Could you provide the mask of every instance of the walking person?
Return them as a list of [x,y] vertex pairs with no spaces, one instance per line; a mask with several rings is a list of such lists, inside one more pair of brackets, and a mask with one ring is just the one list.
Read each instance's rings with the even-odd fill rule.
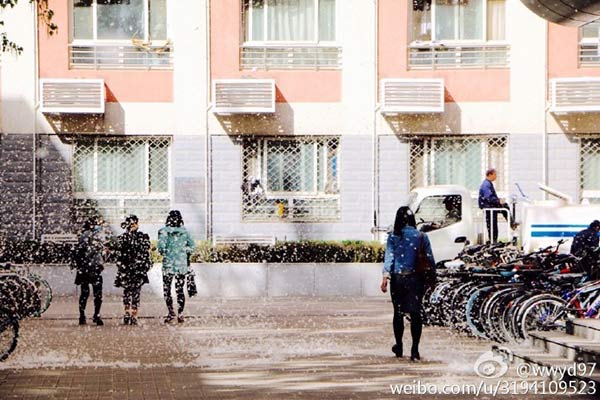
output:
[[158,250],[163,256],[163,264],[162,268],[163,276],[163,292],[168,312],[164,320],[165,324],[175,320],[175,315],[171,293],[173,280],[175,280],[175,287],[177,295],[177,302],[178,306],[177,323],[183,323],[185,319],[183,313],[185,305],[185,299],[184,288],[186,280],[186,275],[190,272],[188,260],[190,255],[194,249],[195,243],[191,236],[184,226],[184,222],[180,211],[172,209],[169,213],[164,227],[159,230],[158,235]]
[[414,213],[407,207],[400,207],[397,211],[394,224],[393,231],[388,235],[385,254],[381,287],[382,292],[387,292],[388,280],[390,280],[390,293],[394,310],[393,327],[396,344],[392,348],[392,352],[398,357],[403,357],[403,345],[402,340],[404,329],[404,314],[410,314],[412,344],[410,357],[411,361],[420,360],[419,345],[422,332],[422,318],[421,313],[423,296],[425,288],[425,281],[416,273],[417,266],[418,248],[423,245],[429,262],[431,266],[435,265],[430,242],[427,235],[417,230]]
[[139,221],[136,215],[129,215],[121,225],[125,232],[118,237],[115,245],[117,254],[117,273],[114,286],[123,288],[123,298],[124,312],[123,323],[126,325],[138,325],[138,314],[141,290],[142,286],[149,282],[147,274],[152,265],[149,252],[151,245],[150,240],[148,235],[139,231]]
[[75,285],[80,285],[79,310],[79,325],[86,325],[86,319],[85,311],[90,293],[90,284],[93,290],[94,306],[94,312],[92,320],[96,325],[100,326],[104,325],[100,315],[102,300],[102,295],[103,279],[101,274],[104,269],[104,261],[103,254],[105,247],[102,229],[103,222],[101,218],[97,217],[91,217],[85,222],[75,250],[74,264],[77,271],[75,279]]
[[[509,222],[509,207],[503,199],[498,198],[493,183],[497,177],[497,171],[493,168],[489,168],[486,172],[486,177],[480,185],[478,203],[480,209],[484,210],[489,241],[490,239],[491,243],[497,243],[498,233],[498,214],[501,214]],[[492,208],[504,208],[507,210],[487,211],[485,210]],[[511,223],[511,229],[516,229],[516,224]]]

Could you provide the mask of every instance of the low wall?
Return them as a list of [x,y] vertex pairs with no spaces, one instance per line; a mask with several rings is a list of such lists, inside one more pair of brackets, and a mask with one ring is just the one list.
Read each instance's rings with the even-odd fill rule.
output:
[[[351,263],[347,264],[335,263],[296,263],[292,264],[266,263],[207,263],[205,264],[191,264],[195,272],[199,297],[221,297],[226,298],[249,297],[310,296],[381,296],[380,287],[382,263]],[[32,267],[31,270],[44,277],[50,284],[55,295],[77,295],[77,288],[74,284],[75,272],[67,266],[61,265]],[[161,265],[156,264],[149,273],[150,284],[143,287],[143,293],[162,297],[162,276]],[[108,264],[103,274],[104,284],[103,293],[108,294],[121,294],[122,290],[113,286],[116,272],[116,265]]]

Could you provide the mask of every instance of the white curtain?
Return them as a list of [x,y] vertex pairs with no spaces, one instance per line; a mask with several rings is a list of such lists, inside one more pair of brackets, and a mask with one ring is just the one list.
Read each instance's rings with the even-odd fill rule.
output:
[[93,192],[94,188],[94,142],[82,142],[75,145],[74,162],[75,192]]
[[145,147],[142,142],[110,141],[99,141],[98,146],[98,192],[122,193],[127,192],[135,192],[140,193],[145,192],[146,171],[145,166]]
[[435,12],[436,40],[483,40],[483,0],[470,0],[467,2],[449,2],[445,0],[437,0],[435,4]]
[[487,40],[506,40],[505,33],[506,24],[505,20],[506,8],[505,0],[487,0]]
[[267,0],[268,8],[267,17],[268,35],[267,40],[278,41],[315,41],[315,0]]
[[336,0],[319,0],[319,41],[335,41],[336,37],[335,33],[336,27],[335,8]]

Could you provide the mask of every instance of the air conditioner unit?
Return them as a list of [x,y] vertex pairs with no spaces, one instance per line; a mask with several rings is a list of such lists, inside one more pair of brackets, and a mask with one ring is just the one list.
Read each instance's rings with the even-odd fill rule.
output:
[[380,83],[380,96],[381,112],[385,114],[394,113],[439,113],[444,111],[444,83],[443,79],[382,79]]
[[579,77],[577,78],[556,78],[550,79],[550,96],[551,104],[550,111],[555,113],[600,111],[600,77]]
[[86,113],[101,114],[105,112],[105,88],[103,79],[40,79],[40,87],[41,111],[45,113]]
[[275,113],[275,81],[272,79],[217,79],[213,81],[213,112],[219,114],[248,113]]

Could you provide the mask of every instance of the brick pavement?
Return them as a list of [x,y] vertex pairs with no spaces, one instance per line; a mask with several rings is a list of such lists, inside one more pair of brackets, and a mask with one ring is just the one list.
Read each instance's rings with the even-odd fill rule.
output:
[[[389,384],[409,383],[416,379],[433,384],[479,382],[472,369],[477,356],[490,349],[490,343],[460,335],[441,328],[426,328],[421,349],[424,361],[417,363],[392,357],[391,304],[384,298],[303,298],[216,300],[193,300],[188,306],[188,320],[183,324],[164,325],[160,318],[164,311],[164,304],[154,297],[142,299],[141,326],[133,327],[120,325],[120,305],[117,298],[108,298],[103,309],[106,327],[78,326],[75,298],[57,298],[43,318],[23,321],[19,346],[8,360],[0,364],[0,399],[300,399],[346,399],[410,398],[391,394]],[[467,398],[459,396],[430,396],[429,398]]]

